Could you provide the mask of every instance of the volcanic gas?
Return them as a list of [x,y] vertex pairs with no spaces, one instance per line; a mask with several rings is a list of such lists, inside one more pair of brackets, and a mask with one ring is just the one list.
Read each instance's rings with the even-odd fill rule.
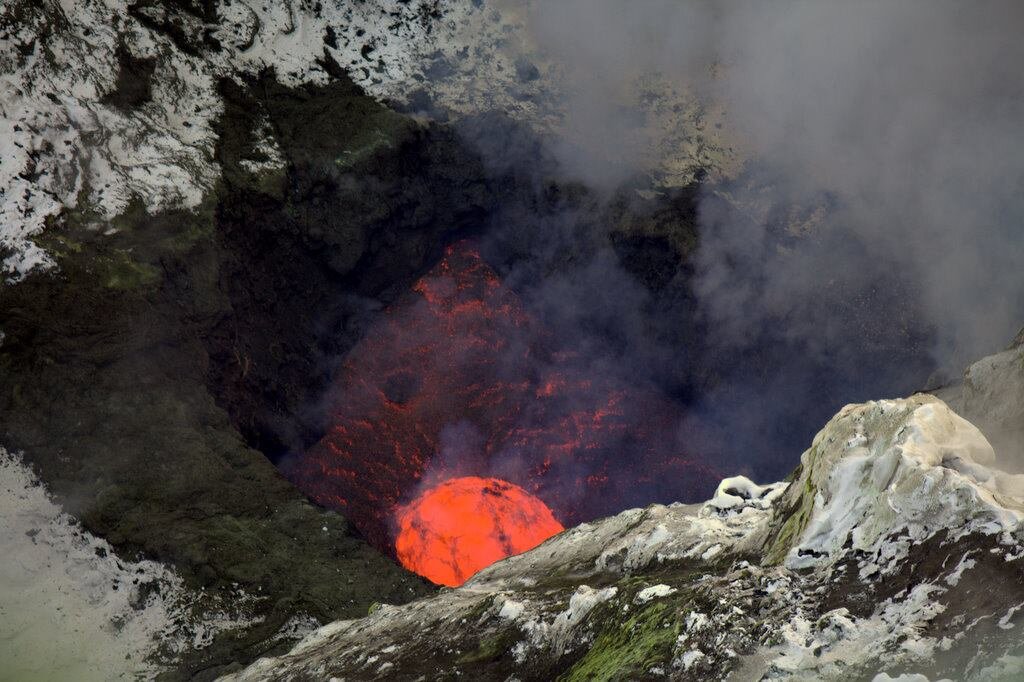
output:
[[395,542],[396,555],[405,567],[439,584],[457,586],[478,571],[503,558],[529,550],[564,529],[544,503],[518,486],[495,478],[483,478],[470,476],[451,479],[425,492],[408,505],[397,510],[398,533]]
[[[555,338],[485,262],[470,242],[451,245],[441,260],[410,291],[385,310],[345,358],[335,377],[327,434],[289,468],[289,476],[318,503],[339,509],[372,544],[429,578],[447,584],[466,578],[483,565],[544,539],[556,529],[641,504],[700,498],[721,478],[712,468],[690,456],[678,442],[679,407],[652,387],[643,385],[594,353],[582,352],[573,339]],[[423,523],[440,498],[452,501],[451,512],[439,526]],[[539,515],[542,508],[547,513],[537,535],[521,534],[517,519]],[[487,523],[492,540],[465,540],[480,535],[475,523]],[[406,544],[411,526],[421,533],[419,545]],[[432,567],[450,565],[450,573]]]

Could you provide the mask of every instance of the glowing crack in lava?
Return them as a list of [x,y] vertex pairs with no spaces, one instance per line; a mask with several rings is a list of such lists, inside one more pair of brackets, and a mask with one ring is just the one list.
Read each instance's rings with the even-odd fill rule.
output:
[[530,550],[564,529],[544,503],[518,486],[495,478],[470,477],[453,478],[425,492],[408,505],[398,508],[396,515],[398,530],[395,545],[397,557],[405,567],[439,584],[457,587],[478,571],[503,558]]
[[502,283],[469,242],[451,245],[436,266],[382,313],[344,359],[333,380],[327,431],[321,441],[285,468],[286,474],[316,502],[339,510],[377,548],[397,556],[398,511],[424,491],[459,477],[497,478],[517,486],[545,504],[559,523],[567,526],[644,504],[703,499],[722,476],[684,450],[679,441],[680,407],[596,352],[582,352],[577,339],[556,337],[526,309],[517,294]]

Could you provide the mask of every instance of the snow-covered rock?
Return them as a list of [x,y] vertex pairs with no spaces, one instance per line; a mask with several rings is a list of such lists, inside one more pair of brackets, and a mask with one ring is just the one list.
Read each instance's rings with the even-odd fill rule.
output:
[[244,594],[219,613],[208,611],[200,620],[193,609],[199,596],[185,588],[181,579],[163,565],[152,561],[120,561],[109,544],[85,531],[53,501],[21,459],[0,448],[0,546],[4,550],[0,557],[0,678],[13,680],[40,679],[94,680],[137,679],[154,675],[179,652],[208,644],[218,632],[250,625]]
[[[215,157],[218,120],[225,108],[217,87],[221,78],[244,82],[270,69],[284,85],[322,85],[330,80],[331,65],[338,65],[372,97],[405,105],[417,115],[456,119],[494,111],[527,125],[539,134],[566,133],[563,91],[572,84],[529,43],[523,13],[507,6],[471,0],[443,3],[432,0],[312,1],[258,3],[247,0],[217,0],[204,10],[123,0],[13,0],[0,7],[0,174],[0,275],[10,281],[55,264],[39,243],[39,236],[59,215],[73,212],[101,233],[135,201],[149,211],[196,207],[213,188],[222,173]],[[665,154],[658,171],[670,186],[690,182],[697,167],[716,168],[712,155],[725,153],[727,145],[708,142],[718,128],[708,125],[708,112],[671,85],[651,78],[638,82],[634,100],[643,103]],[[273,171],[282,160],[267,129],[254,173]]]
[[[52,266],[53,260],[34,240],[61,211],[75,210],[98,225],[124,212],[134,200],[150,211],[196,207],[219,179],[220,170],[215,160],[216,126],[224,107],[216,85],[220,78],[243,80],[271,68],[284,84],[325,83],[331,78],[323,65],[327,57],[346,67],[354,79],[380,98],[402,98],[439,59],[451,59],[466,46],[455,37],[461,34],[496,49],[503,23],[484,19],[482,10],[469,0],[442,7],[427,1],[254,3],[240,0],[213,3],[212,17],[124,0],[16,0],[0,7],[0,129],[0,253],[4,277],[18,280],[34,269]],[[268,134],[264,147],[271,166],[278,157]],[[117,97],[120,86],[136,88],[134,97]],[[120,82],[122,71],[133,68],[124,84]]]
[[[263,659],[231,679],[272,679],[314,676],[356,678],[387,660],[394,675],[541,678],[565,674],[570,680],[598,674],[621,678],[758,679],[907,679],[976,678],[996,666],[1010,667],[1019,644],[1012,636],[1024,598],[1022,499],[1018,478],[995,470],[992,448],[979,430],[933,396],[920,396],[845,406],[817,435],[790,482],[760,487],[743,478],[726,479],[705,505],[655,505],[566,530],[535,549],[482,570],[463,587],[401,607],[385,607],[366,618],[327,625],[283,658]],[[976,594],[979,583],[990,585],[986,595]]]

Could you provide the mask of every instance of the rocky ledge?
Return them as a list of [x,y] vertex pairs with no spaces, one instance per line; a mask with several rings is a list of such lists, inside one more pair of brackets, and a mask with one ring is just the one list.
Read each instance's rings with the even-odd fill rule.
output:
[[534,550],[489,567],[463,586],[402,606],[382,606],[366,618],[335,622],[313,633],[284,657],[263,659],[228,679],[556,679],[890,679],[951,678],[965,680],[1019,679],[1024,669],[1019,632],[1024,602],[1024,476],[1000,472],[992,446],[982,432],[933,395],[846,405],[817,435],[789,481],[759,486],[742,477],[723,480],[712,499],[701,505],[654,505],[569,529]]

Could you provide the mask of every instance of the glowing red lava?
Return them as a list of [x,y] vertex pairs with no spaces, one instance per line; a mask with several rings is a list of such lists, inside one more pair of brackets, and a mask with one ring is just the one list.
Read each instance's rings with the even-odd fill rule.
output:
[[398,533],[395,542],[397,557],[406,568],[439,584],[457,587],[478,571],[504,558],[532,549],[564,528],[544,503],[518,486],[499,479],[470,476],[451,479],[425,492],[409,504],[397,510]]
[[704,498],[721,476],[712,468],[684,451],[678,440],[681,409],[653,388],[596,355],[586,353],[570,338],[557,338],[529,313],[515,292],[505,286],[469,242],[450,245],[443,259],[379,317],[345,358],[335,377],[327,432],[321,441],[292,463],[287,475],[318,503],[340,510],[369,542],[384,552],[397,553],[395,541],[401,525],[399,510],[420,492],[462,477],[498,478],[544,504],[562,524],[571,525],[643,504]]

